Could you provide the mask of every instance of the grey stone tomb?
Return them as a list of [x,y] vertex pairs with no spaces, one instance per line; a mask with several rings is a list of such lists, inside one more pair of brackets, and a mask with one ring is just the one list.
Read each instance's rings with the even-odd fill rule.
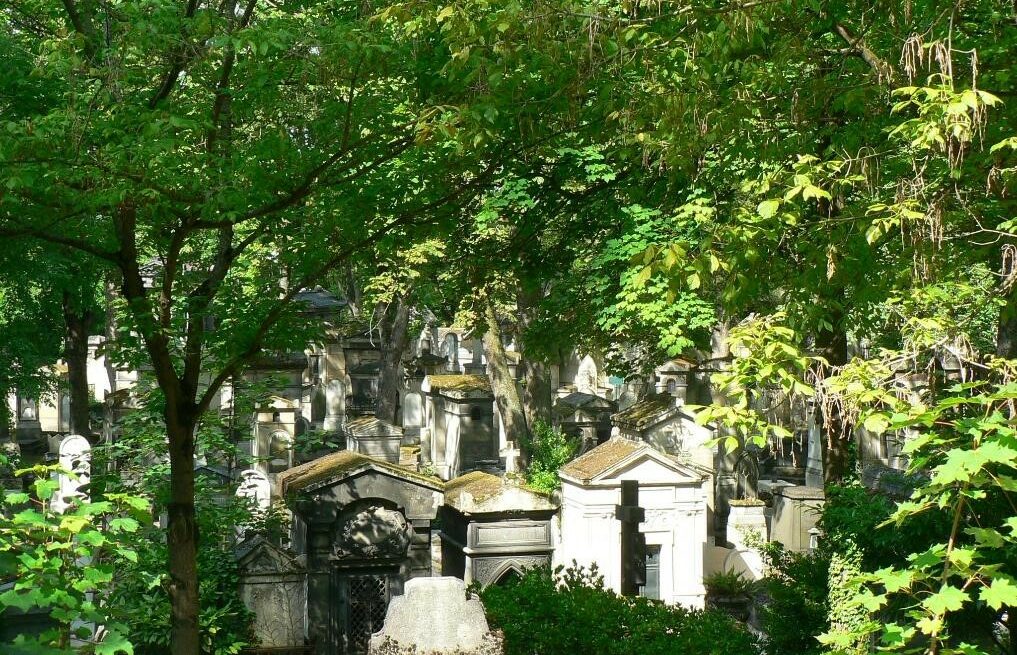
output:
[[492,655],[501,652],[500,639],[491,633],[480,600],[466,593],[465,584],[457,578],[443,577],[410,579],[406,584],[403,595],[393,598],[386,616],[383,629],[371,637],[369,652],[373,655],[392,655],[406,653],[421,655],[454,654],[458,655],[477,654]]

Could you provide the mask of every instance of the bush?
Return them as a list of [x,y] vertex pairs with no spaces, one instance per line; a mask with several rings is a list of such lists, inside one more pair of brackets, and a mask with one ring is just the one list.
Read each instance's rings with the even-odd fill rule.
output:
[[686,609],[643,598],[622,597],[605,588],[595,569],[588,571],[577,568],[551,570],[545,568],[529,570],[520,578],[503,586],[489,586],[480,593],[490,624],[504,633],[506,655],[670,655],[677,653],[695,653],[699,655],[754,655],[760,652],[752,635],[722,612]]
[[530,460],[526,472],[526,480],[529,487],[544,493],[550,493],[560,486],[558,470],[574,457],[579,447],[578,441],[564,434],[545,423],[538,421],[534,425],[532,436],[525,441],[523,448],[528,451]]
[[824,649],[816,638],[828,629],[828,584],[830,560],[828,555],[817,553],[797,553],[784,550],[778,543],[772,542],[765,546],[763,553],[767,564],[768,575],[763,581],[769,598],[759,612],[763,632],[767,635],[766,650],[769,655],[819,655]]

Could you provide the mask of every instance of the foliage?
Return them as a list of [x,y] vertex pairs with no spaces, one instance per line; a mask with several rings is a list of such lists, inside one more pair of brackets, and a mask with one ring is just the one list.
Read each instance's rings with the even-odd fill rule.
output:
[[44,611],[53,625],[37,636],[20,635],[12,646],[40,655],[79,652],[79,644],[87,644],[96,655],[131,654],[135,637],[130,624],[105,597],[118,574],[138,561],[139,530],[151,521],[149,502],[142,497],[121,493],[110,493],[75,502],[62,514],[54,513],[51,502],[58,483],[50,477],[65,472],[60,467],[40,466],[17,471],[19,475],[34,475],[30,493],[7,491],[0,501],[0,581],[12,581],[12,586],[0,594],[0,611]]
[[550,493],[561,486],[557,471],[574,457],[579,447],[578,440],[565,434],[544,422],[538,421],[534,425],[530,436],[522,446],[531,456],[525,474],[526,483],[535,490],[545,493]]
[[772,655],[819,655],[824,651],[815,637],[828,629],[828,595],[830,558],[827,554],[818,552],[797,553],[784,549],[779,543],[771,542],[764,547],[763,552],[767,569],[763,582],[768,598],[759,611],[762,631],[766,634],[765,650]]
[[725,597],[748,597],[754,592],[756,585],[753,581],[745,577],[744,573],[731,570],[725,571],[715,571],[703,579],[703,583],[709,595]]
[[[862,586],[851,602],[874,617],[860,626],[833,626],[823,641],[840,650],[874,635],[887,651],[985,653],[991,642],[991,622],[979,632],[969,628],[970,610],[982,606],[997,616],[1017,604],[1017,587],[1012,576],[1015,550],[1012,509],[1014,471],[1017,467],[1017,443],[1011,414],[1017,390],[1012,383],[981,382],[952,386],[942,397],[929,404],[904,402],[887,392],[882,393],[883,406],[868,410],[881,418],[885,429],[913,431],[905,449],[911,457],[911,471],[930,471],[930,481],[916,488],[909,500],[899,503],[886,522],[901,530],[926,513],[942,511],[950,517],[930,546],[913,550],[905,561],[859,576]],[[952,622],[951,618],[965,616],[964,621]]]
[[597,653],[601,655],[640,655],[694,652],[712,655],[749,655],[760,652],[751,635],[723,613],[688,609],[642,598],[626,598],[606,589],[595,568],[590,570],[574,567],[566,570],[530,569],[519,579],[502,586],[491,585],[480,592],[491,627],[504,631],[506,655],[572,655],[576,653]]

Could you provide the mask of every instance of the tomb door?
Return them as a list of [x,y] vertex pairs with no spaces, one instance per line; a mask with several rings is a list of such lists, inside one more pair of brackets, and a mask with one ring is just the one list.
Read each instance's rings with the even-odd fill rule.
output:
[[401,581],[397,567],[385,568],[336,569],[333,575],[333,600],[332,604],[334,633],[332,652],[336,655],[366,655],[371,635],[382,629],[389,601],[401,591]]
[[639,588],[639,595],[646,598],[660,600],[660,563],[661,545],[649,545],[646,547],[645,566],[646,571],[645,578],[647,583]]

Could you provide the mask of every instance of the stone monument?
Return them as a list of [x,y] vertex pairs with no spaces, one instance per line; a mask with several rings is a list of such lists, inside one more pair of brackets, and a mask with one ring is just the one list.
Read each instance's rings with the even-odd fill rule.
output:
[[69,435],[59,445],[59,463],[63,471],[58,474],[58,486],[52,502],[52,507],[55,512],[61,513],[67,509],[71,503],[86,496],[80,489],[90,483],[91,444],[82,435]]
[[501,638],[490,631],[481,602],[476,596],[467,595],[464,581],[452,577],[414,578],[406,582],[403,595],[392,598],[385,619],[383,629],[372,636],[368,653],[372,655],[397,655],[412,653],[419,655],[455,654],[460,655],[495,655],[502,652]]

